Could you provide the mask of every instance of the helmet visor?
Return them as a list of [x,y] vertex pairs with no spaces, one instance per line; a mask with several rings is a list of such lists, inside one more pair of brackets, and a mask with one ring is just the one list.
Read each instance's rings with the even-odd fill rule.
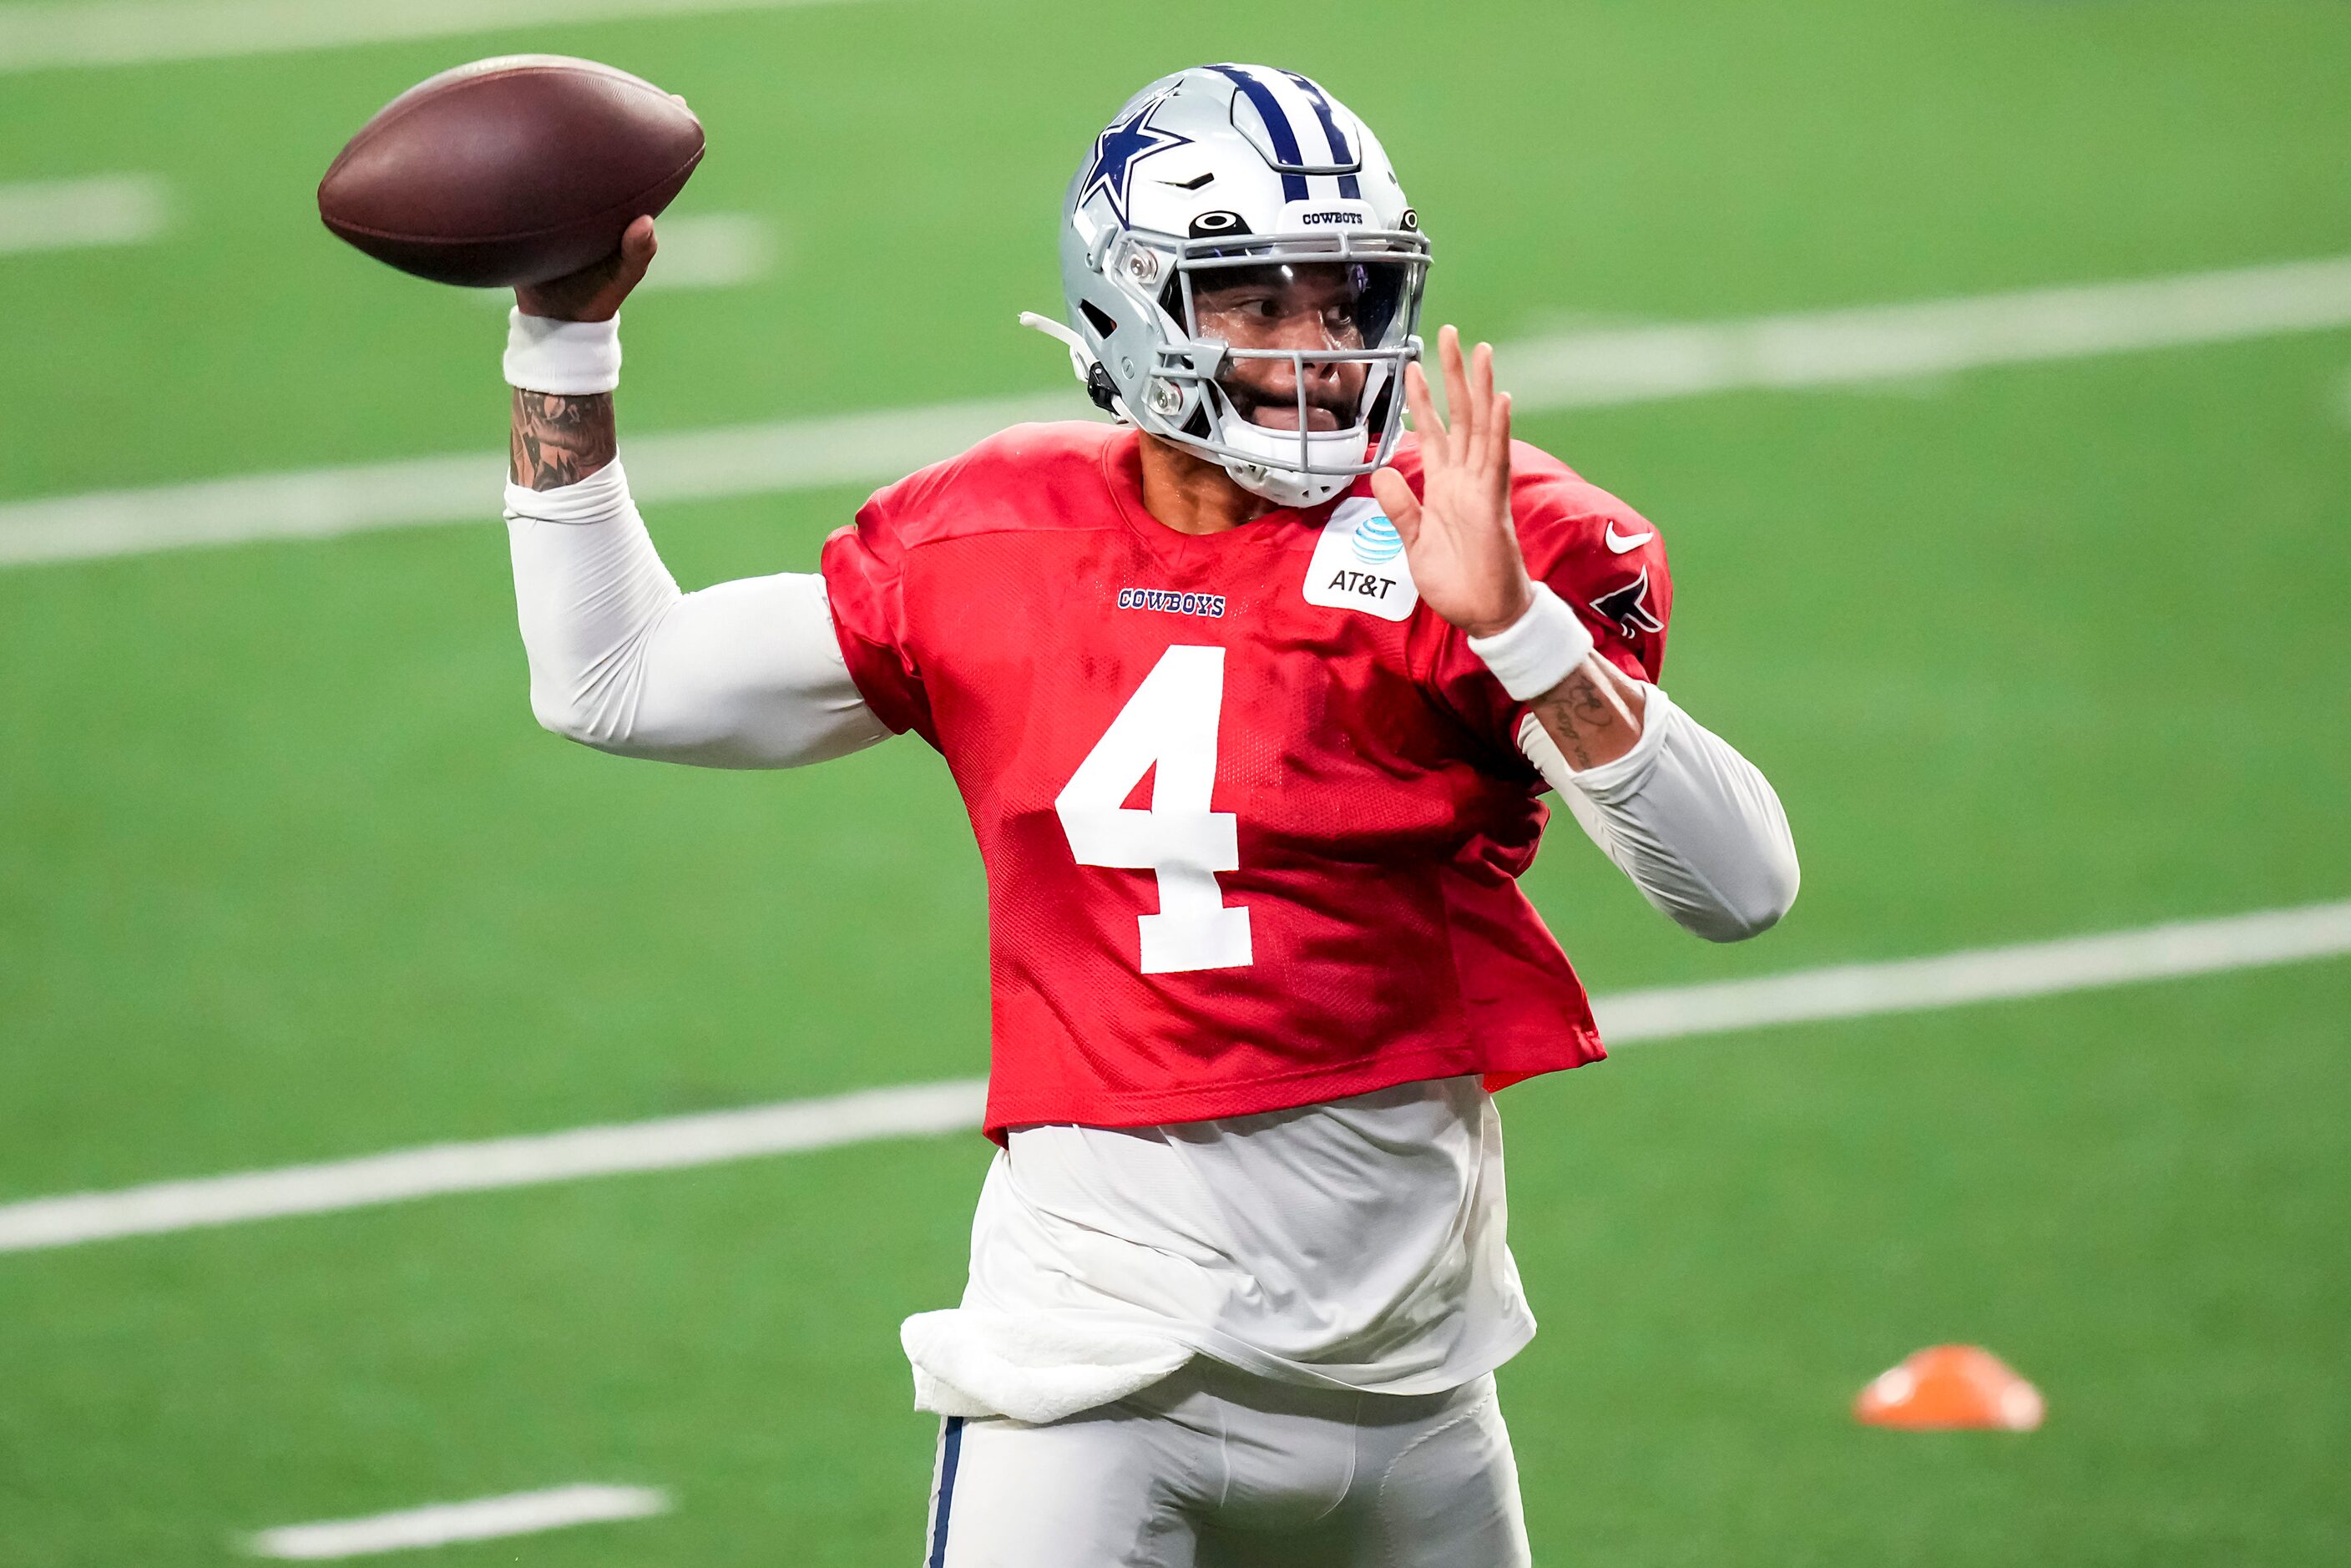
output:
[[1300,257],[1182,269],[1186,293],[1184,324],[1192,338],[1221,342],[1238,350],[1362,350],[1392,348],[1408,315],[1405,305],[1418,267],[1401,261],[1321,260]]

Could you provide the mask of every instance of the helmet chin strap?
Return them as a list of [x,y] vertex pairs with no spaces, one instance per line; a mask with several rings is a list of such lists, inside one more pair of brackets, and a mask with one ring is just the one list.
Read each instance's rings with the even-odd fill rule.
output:
[[[1298,448],[1298,434],[1246,423],[1240,430],[1228,426],[1223,438],[1228,445],[1265,449],[1265,459],[1258,460],[1220,455],[1217,459],[1234,481],[1249,491],[1280,506],[1296,508],[1311,507],[1338,495],[1353,484],[1353,476],[1307,473],[1274,461],[1278,456],[1294,454]],[[1361,429],[1307,434],[1309,444],[1330,444],[1343,452],[1360,452],[1364,442]]]
[[1341,481],[1322,476],[1302,475],[1291,470],[1273,471],[1233,458],[1224,458],[1220,464],[1238,486],[1281,507],[1305,510],[1329,499],[1343,488]]

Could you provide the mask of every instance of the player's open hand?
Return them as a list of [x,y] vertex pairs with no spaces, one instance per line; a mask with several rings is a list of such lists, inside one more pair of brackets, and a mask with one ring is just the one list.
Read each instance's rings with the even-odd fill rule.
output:
[[626,298],[645,276],[657,249],[653,218],[641,215],[624,230],[619,249],[580,271],[541,284],[516,288],[517,304],[525,315],[574,321],[607,321],[616,315]]
[[1492,635],[1516,622],[1532,603],[1532,589],[1520,550],[1510,507],[1510,398],[1494,390],[1491,347],[1481,342],[1466,361],[1456,329],[1447,325],[1438,333],[1438,355],[1447,387],[1451,426],[1437,417],[1426,376],[1417,362],[1405,368],[1403,387],[1418,440],[1425,480],[1417,499],[1402,475],[1390,466],[1373,475],[1374,491],[1404,541],[1407,561],[1421,598],[1450,622],[1474,636]]

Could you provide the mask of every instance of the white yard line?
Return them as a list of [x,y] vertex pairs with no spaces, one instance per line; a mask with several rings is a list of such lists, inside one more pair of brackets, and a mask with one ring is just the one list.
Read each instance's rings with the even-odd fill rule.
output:
[[[971,1130],[981,1122],[985,1083],[964,1079],[691,1116],[387,1153],[360,1158],[0,1205],[0,1252],[44,1249],[109,1239],[360,1207],[437,1195],[538,1185],[613,1174],[686,1167],[897,1137]],[[2351,955],[2351,901],[2095,936],[1603,998],[1595,1004],[1604,1039],[1616,1045],[1784,1024],[1916,1011]]]
[[[692,291],[737,287],[762,279],[773,270],[778,249],[774,225],[763,216],[743,213],[705,213],[663,218],[659,230],[660,262],[639,287],[639,293]],[[515,302],[511,288],[496,287],[472,291],[481,305],[503,313]]]
[[1936,301],[1761,317],[1742,322],[1624,329],[1544,338],[1497,351],[1502,382],[1520,407],[1544,409],[1624,403],[1741,389],[1801,389],[1945,374],[1987,367],[2064,361],[2114,353],[2225,342],[2351,326],[2351,256],[2163,277],[2035,289]]
[[665,218],[659,227],[660,261],[644,280],[643,287],[655,291],[689,290],[736,287],[763,278],[773,268],[778,248],[772,224],[757,214],[738,213],[702,213]]
[[[1497,357],[1518,409],[1529,413],[1737,391],[1826,386],[2351,327],[2351,256],[2157,279],[2012,292],[1938,302],[1766,317],[1751,320],[1548,336],[1503,347]],[[502,456],[441,456],[0,504],[0,566],[99,557],[255,539],[327,537],[371,529],[490,518],[496,508]],[[1054,392],[629,439],[624,452],[639,498],[650,501],[720,497],[889,481],[1019,420],[1075,417],[1092,411],[1073,385]]]
[[620,1173],[681,1168],[889,1138],[976,1128],[981,1118],[986,1086],[979,1081],[959,1081],[858,1092],[731,1111],[399,1151],[359,1158],[29,1201],[0,1207],[0,1252],[57,1247],[110,1237],[166,1232],[291,1215],[343,1210],[444,1194],[536,1185]]
[[[490,521],[497,515],[507,461],[504,455],[470,454],[0,504],[0,567],[270,538],[320,538],[423,524]],[[1070,392],[627,439],[623,451],[633,492],[641,501],[716,498],[893,479],[1020,422],[1071,417],[1088,408],[1073,386]]]
[[0,5],[0,74],[68,68],[108,67],[277,54],[543,26],[795,8],[852,0],[391,0],[372,5],[355,0],[97,0],[89,4],[45,2]]
[[667,1511],[671,1505],[666,1492],[643,1487],[580,1484],[537,1491],[422,1507],[361,1518],[279,1527],[256,1533],[246,1544],[256,1555],[290,1560],[328,1560],[534,1533],[584,1524],[649,1517]]
[[170,226],[170,208],[164,182],[152,175],[111,175],[0,185],[0,255],[143,244],[158,237]]
[[1595,1004],[1605,1040],[1617,1044],[1793,1023],[1917,1011],[2351,955],[2351,901],[2318,905],[1912,959],[1836,967],[1782,976],[1614,995]]

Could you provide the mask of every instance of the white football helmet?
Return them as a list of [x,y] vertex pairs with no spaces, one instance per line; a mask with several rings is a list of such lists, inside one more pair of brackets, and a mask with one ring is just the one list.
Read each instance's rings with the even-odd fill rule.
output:
[[[1303,75],[1250,65],[1196,67],[1155,81],[1128,101],[1097,140],[1068,188],[1061,244],[1068,325],[1027,314],[1021,319],[1069,344],[1073,366],[1098,404],[1154,435],[1209,455],[1246,488],[1281,506],[1309,507],[1328,499],[1387,459],[1402,427],[1402,370],[1421,352],[1416,329],[1430,248],[1380,143],[1354,115]],[[1200,329],[1194,292],[1241,276],[1290,277],[1291,267],[1343,267],[1346,321],[1317,348],[1239,348]],[[1247,413],[1263,399],[1235,395],[1234,364],[1247,360],[1290,361],[1296,369],[1297,422],[1289,429],[1257,423]],[[1345,361],[1367,366],[1352,413],[1335,431],[1309,428],[1308,368]]]

